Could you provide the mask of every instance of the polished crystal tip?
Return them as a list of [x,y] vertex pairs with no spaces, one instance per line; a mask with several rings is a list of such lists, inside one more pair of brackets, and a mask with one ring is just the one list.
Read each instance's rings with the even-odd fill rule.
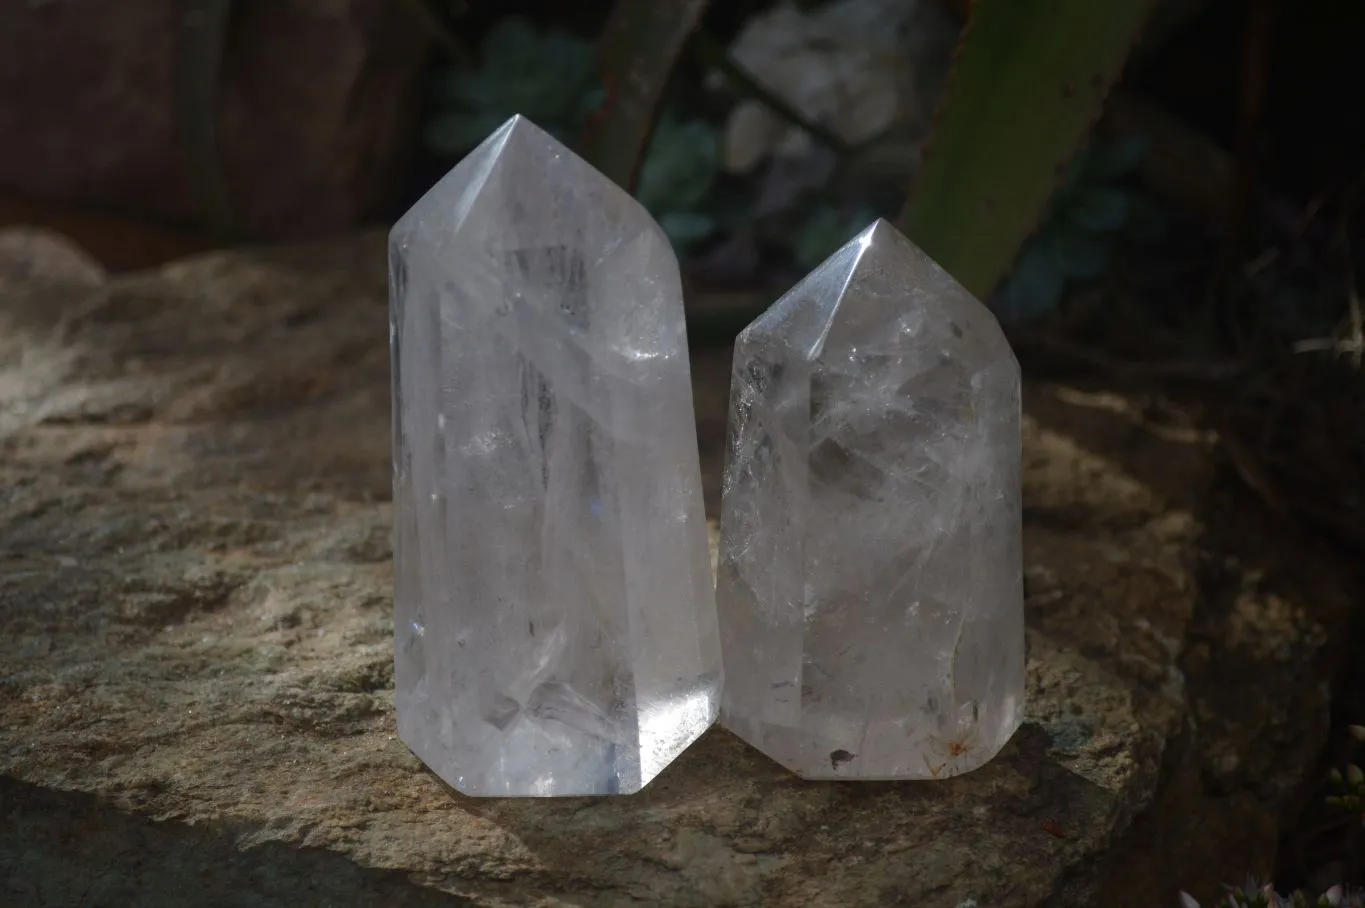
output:
[[678,265],[663,232],[634,199],[534,124],[517,116],[497,130],[423,197],[391,230],[390,253],[394,428],[396,701],[399,735],[432,770],[462,793],[489,796],[630,794],[649,782],[716,719],[720,693],[720,658]]
[[726,679],[722,724],[802,777],[817,779],[909,779],[949,777],[978,767],[995,755],[1020,725],[1024,695],[1024,625],[1021,552],[1020,453],[1020,377],[1017,363],[993,314],[891,225],[880,220],[839,250],[740,334],[734,354],[717,591]]

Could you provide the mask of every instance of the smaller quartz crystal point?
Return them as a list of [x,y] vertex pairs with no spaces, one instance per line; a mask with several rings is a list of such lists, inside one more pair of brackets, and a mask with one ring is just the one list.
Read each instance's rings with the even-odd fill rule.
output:
[[390,239],[390,325],[394,382],[395,663],[397,723],[402,740],[436,773],[462,793],[485,796],[553,796],[633,793],[650,781],[713,722],[720,706],[720,654],[677,261],[661,229],[634,199],[531,122],[517,116],[501,127],[429,191],[394,227]]
[[1020,486],[1020,377],[1016,360],[993,314],[896,229],[880,220],[839,250],[738,335],[734,356],[728,450],[724,478],[717,594],[726,680],[721,723],[796,774],[812,779],[941,779],[977,768],[997,754],[1021,723],[1025,679]]

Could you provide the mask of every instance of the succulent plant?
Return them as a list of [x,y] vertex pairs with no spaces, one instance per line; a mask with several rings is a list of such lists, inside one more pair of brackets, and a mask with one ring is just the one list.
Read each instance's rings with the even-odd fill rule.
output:
[[673,244],[681,249],[712,236],[717,227],[717,220],[705,207],[720,170],[719,136],[714,126],[702,120],[686,120],[666,110],[654,129],[642,161],[635,195],[657,220]]
[[[1332,886],[1315,899],[1300,891],[1287,895],[1279,895],[1272,884],[1262,884],[1249,877],[1241,887],[1228,887],[1228,894],[1209,908],[1365,908],[1365,890],[1351,888],[1341,885]],[[1333,792],[1326,800],[1329,805],[1340,807],[1355,815],[1365,817],[1365,771],[1353,763],[1348,763],[1344,771],[1334,769],[1329,776],[1329,784]],[[1365,742],[1365,726],[1351,725],[1347,728],[1353,743]],[[1180,895],[1181,908],[1201,908],[1200,903],[1192,896],[1182,891]]]
[[602,96],[594,70],[594,44],[560,28],[540,28],[521,16],[506,16],[493,25],[482,41],[477,69],[444,68],[435,75],[432,91],[437,110],[425,127],[426,146],[439,154],[457,156],[468,152],[512,115],[520,113],[563,141],[573,138],[587,115],[601,103]]
[[[1249,877],[1242,887],[1228,887],[1229,894],[1209,908],[1362,908],[1365,904],[1365,893],[1348,889],[1339,885],[1330,888],[1315,900],[1299,891],[1287,896],[1276,893],[1273,885],[1258,883]],[[1201,908],[1200,903],[1187,893],[1181,892],[1180,897],[1181,908]]]
[[1055,309],[1069,283],[1094,279],[1108,269],[1119,241],[1127,235],[1150,239],[1164,227],[1161,211],[1134,190],[1127,180],[1140,164],[1147,147],[1145,139],[1135,136],[1092,144],[1078,156],[1069,169],[1066,180],[1053,199],[1039,231],[1024,244],[1013,270],[1001,288],[1002,315],[1010,321],[1024,321]]
[[[601,107],[605,96],[595,69],[595,45],[561,29],[541,28],[519,16],[506,16],[492,27],[481,45],[480,64],[474,71],[449,68],[437,72],[433,92],[438,111],[426,125],[426,146],[441,155],[458,156],[468,152],[513,114],[522,114],[567,144],[574,145],[589,115]],[[719,138],[716,129],[702,120],[685,120],[666,110],[651,133],[639,172],[635,195],[656,218],[674,244],[682,249],[715,233],[716,219],[702,207],[719,174]]]
[[1357,764],[1348,764],[1344,773],[1339,770],[1332,770],[1330,782],[1335,792],[1327,797],[1327,804],[1339,807],[1353,814],[1365,816],[1365,774]]

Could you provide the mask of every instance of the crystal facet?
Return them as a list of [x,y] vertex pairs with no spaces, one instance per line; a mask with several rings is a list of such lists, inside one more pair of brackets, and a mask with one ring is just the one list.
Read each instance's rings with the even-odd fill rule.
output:
[[1020,478],[1020,383],[1018,365],[993,314],[894,228],[880,220],[839,250],[741,333],[735,347],[717,591],[726,679],[721,724],[805,778],[897,779],[942,778],[977,768],[996,754],[1021,723],[1024,683]]
[[441,777],[463,793],[490,796],[547,796],[632,793],[645,785],[714,721],[720,704],[720,660],[678,265],[663,233],[638,202],[526,119],[508,121],[435,186],[395,226],[390,237],[391,337],[394,378],[394,464],[396,701],[399,735]]

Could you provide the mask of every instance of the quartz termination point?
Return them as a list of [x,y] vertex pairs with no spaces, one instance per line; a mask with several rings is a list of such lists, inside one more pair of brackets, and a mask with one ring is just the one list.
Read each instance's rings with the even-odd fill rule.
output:
[[491,796],[630,794],[649,782],[715,720],[720,702],[720,656],[678,266],[663,232],[634,199],[529,121],[515,116],[467,156],[398,222],[390,236],[390,308],[394,406],[395,664],[398,731],[410,748],[443,779],[465,794]]
[[993,314],[891,225],[879,220],[827,260],[740,334],[734,354],[717,591],[726,681],[721,720],[726,727],[803,778],[896,779],[943,778],[975,769],[993,757],[1021,724],[1025,677],[1020,494],[1020,379],[1017,363]]

